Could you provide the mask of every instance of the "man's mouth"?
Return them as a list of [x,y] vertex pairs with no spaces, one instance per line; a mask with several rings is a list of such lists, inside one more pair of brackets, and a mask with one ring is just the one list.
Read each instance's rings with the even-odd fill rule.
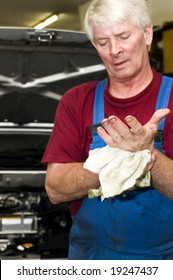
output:
[[114,66],[118,66],[122,65],[127,61],[120,61],[122,62],[118,62],[114,63]]

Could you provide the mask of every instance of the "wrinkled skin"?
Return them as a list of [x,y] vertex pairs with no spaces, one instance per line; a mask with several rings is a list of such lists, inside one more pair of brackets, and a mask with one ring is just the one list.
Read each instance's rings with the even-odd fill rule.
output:
[[160,109],[155,112],[150,120],[143,127],[140,123],[135,117],[131,116],[127,116],[125,119],[125,123],[115,116],[111,116],[108,118],[103,120],[102,124],[105,129],[98,127],[98,133],[100,136],[109,146],[119,148],[125,150],[129,150],[134,152],[139,150],[148,149],[153,153],[154,143],[154,138],[157,132],[158,126],[161,119],[165,116],[169,114],[169,109],[165,108],[166,109]]

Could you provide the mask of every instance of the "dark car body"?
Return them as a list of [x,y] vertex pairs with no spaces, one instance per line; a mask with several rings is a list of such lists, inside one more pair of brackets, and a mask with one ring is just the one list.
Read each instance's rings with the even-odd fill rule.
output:
[[62,96],[68,89],[76,85],[92,80],[99,80],[105,77],[105,69],[94,48],[88,40],[85,33],[59,30],[39,30],[24,28],[0,28],[0,209],[0,258],[2,259],[8,256],[24,256],[37,253],[41,258],[54,257],[66,257],[68,249],[68,235],[71,222],[67,203],[55,205],[50,203],[44,188],[44,182],[47,167],[40,162],[53,126],[55,111]]

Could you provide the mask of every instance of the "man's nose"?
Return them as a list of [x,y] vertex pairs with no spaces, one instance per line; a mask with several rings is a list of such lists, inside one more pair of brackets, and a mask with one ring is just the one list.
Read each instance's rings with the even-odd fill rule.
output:
[[111,42],[110,47],[110,55],[113,56],[118,56],[122,51],[122,47],[120,43],[120,42],[117,41],[119,40],[114,40],[116,41]]

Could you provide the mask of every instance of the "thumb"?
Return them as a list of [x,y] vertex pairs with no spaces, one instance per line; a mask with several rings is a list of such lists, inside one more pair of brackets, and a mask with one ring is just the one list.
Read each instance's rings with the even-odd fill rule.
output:
[[162,108],[164,109],[160,109],[154,112],[154,113],[149,121],[149,122],[146,123],[146,125],[144,125],[144,127],[152,129],[157,129],[158,126],[160,121],[161,121],[161,119],[168,115],[170,113],[170,109],[166,108]]

